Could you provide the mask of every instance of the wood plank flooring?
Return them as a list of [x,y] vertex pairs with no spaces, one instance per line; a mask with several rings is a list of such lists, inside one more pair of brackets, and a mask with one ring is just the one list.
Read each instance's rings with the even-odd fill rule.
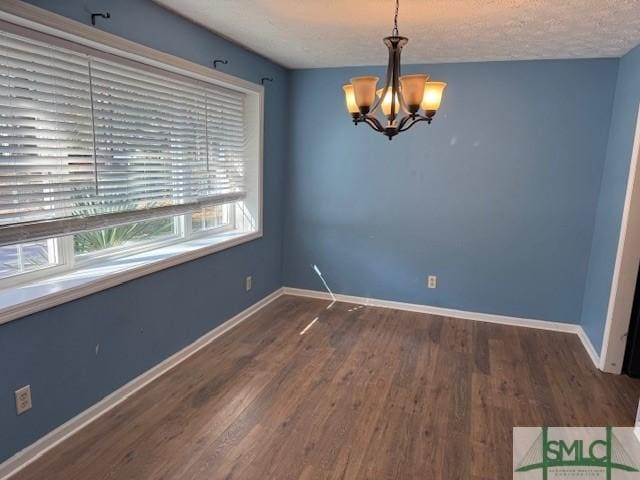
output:
[[[640,381],[597,372],[575,335],[432,316],[408,312],[338,303],[328,310],[326,301],[283,296],[16,474],[13,480],[187,479],[419,479],[511,479],[512,426],[542,426],[633,425],[640,389]],[[318,316],[318,320],[301,336],[300,332]]]

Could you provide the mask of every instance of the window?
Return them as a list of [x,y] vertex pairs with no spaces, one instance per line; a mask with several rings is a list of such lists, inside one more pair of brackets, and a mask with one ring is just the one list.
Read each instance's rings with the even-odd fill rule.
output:
[[78,233],[73,236],[74,252],[75,256],[87,256],[97,253],[111,252],[116,249],[121,250],[129,250],[135,247],[149,244],[153,242],[161,242],[181,237],[177,228],[178,222],[172,217],[158,219],[147,220],[90,231]]
[[59,258],[56,240],[46,240],[42,241],[0,247],[0,278],[10,277],[35,272],[55,266],[59,264]]
[[181,242],[230,234],[245,234],[260,231],[260,162],[261,90],[204,76],[201,72],[179,71],[169,64],[165,70],[158,63],[116,55],[11,25],[0,22],[0,288],[95,262],[112,259]]
[[221,229],[229,227],[235,223],[233,220],[234,211],[230,205],[218,205],[211,207],[205,207],[200,211],[192,214],[192,231],[197,232],[204,232],[216,229]]

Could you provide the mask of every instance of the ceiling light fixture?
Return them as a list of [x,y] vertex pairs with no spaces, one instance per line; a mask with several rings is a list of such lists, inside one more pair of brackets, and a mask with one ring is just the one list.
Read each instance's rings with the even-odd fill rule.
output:
[[[362,76],[352,78],[350,83],[343,86],[347,109],[351,115],[355,125],[364,122],[376,131],[385,134],[390,140],[396,135],[407,130],[417,123],[426,121],[429,125],[440,106],[444,90],[447,84],[443,82],[431,82],[427,74],[415,74],[401,76],[401,51],[408,41],[407,37],[399,36],[398,23],[399,0],[396,0],[395,8],[394,27],[390,36],[383,39],[389,51],[389,60],[384,88],[376,90],[379,78],[375,76]],[[388,123],[384,126],[375,114],[381,109]],[[420,113],[421,108],[425,113]],[[400,117],[401,112],[405,113]]]

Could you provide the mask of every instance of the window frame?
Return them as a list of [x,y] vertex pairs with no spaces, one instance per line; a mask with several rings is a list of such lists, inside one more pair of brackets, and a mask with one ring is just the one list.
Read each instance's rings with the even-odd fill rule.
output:
[[[47,239],[47,242],[51,242],[58,260],[55,264],[35,269],[31,271],[13,274],[0,278],[0,290],[13,286],[20,285],[31,282],[35,282],[47,278],[63,273],[69,270],[70,254],[69,250],[63,245],[65,236],[56,238]],[[24,244],[19,244],[15,246],[21,246]]]
[[97,251],[79,254],[75,252],[74,235],[64,238],[69,238],[71,243],[70,248],[72,252],[74,267],[79,268],[86,266],[117,259],[156,249],[171,244],[190,240],[184,234],[184,230],[178,223],[182,223],[181,216],[173,216],[174,228],[174,233],[170,236],[164,238],[154,239],[127,246],[116,246]]
[[[186,214],[173,216],[174,226],[174,235],[164,238],[146,241],[134,245],[113,247],[98,251],[81,254],[75,253],[73,241],[73,236],[61,237],[72,244],[68,247],[69,251],[67,259],[70,255],[72,267],[67,270],[77,269],[131,256],[168,246],[202,238],[213,237],[225,232],[230,232],[236,230],[237,226],[235,222],[235,213],[232,213],[232,221],[228,224],[198,232],[193,232],[191,228],[191,214]],[[235,204],[222,204],[229,208],[231,212],[235,212]]]
[[[165,238],[150,240],[127,246],[118,246],[83,254],[75,253],[74,235],[51,238],[46,241],[53,243],[54,253],[58,259],[56,264],[26,272],[18,273],[0,278],[0,290],[35,282],[60,275],[80,271],[85,268],[98,266],[116,260],[159,249],[164,247],[201,239],[214,237],[237,230],[236,215],[236,203],[222,204],[229,209],[231,221],[226,224],[195,232],[192,229],[192,215],[188,214],[173,216],[174,226],[174,234]],[[255,233],[251,231],[247,233]]]
[[[191,232],[191,214],[185,213],[174,216],[182,218],[182,235],[178,237],[124,249],[111,250],[107,253],[79,259],[74,253],[73,236],[59,237],[55,240],[60,263],[48,267],[0,279],[0,291],[5,292],[13,287],[35,284],[43,280],[50,280],[104,261],[135,255],[141,252],[164,248],[169,245],[185,243],[187,250],[152,263],[127,270],[124,274],[109,274],[88,286],[73,287],[58,294],[52,293],[45,298],[23,304],[18,302],[14,305],[0,304],[0,324],[30,313],[50,307],[152,272],[254,240],[263,236],[263,199],[264,87],[260,85],[133,42],[17,0],[6,0],[0,8],[0,29],[41,41],[52,42],[58,46],[93,55],[97,52],[109,61],[114,59],[125,64],[146,67],[155,72],[160,71],[241,92],[246,95],[245,110],[251,145],[251,158],[249,162],[252,190],[245,199],[244,209],[251,210],[253,228],[237,232],[231,227],[225,225],[200,232]],[[237,217],[239,210],[236,206],[231,206],[232,214]]]
[[[94,29],[88,29],[82,24],[32,6],[24,4],[29,11],[34,8],[46,13],[37,17],[41,23],[27,22],[26,28],[24,19],[7,13],[4,4],[0,8],[0,29],[9,33],[22,36],[109,62],[114,62],[128,68],[147,70],[150,74],[171,76],[180,81],[189,81],[202,86],[212,85],[239,92],[245,95],[244,100],[247,150],[253,152],[257,160],[257,165],[248,164],[247,187],[254,183],[254,190],[245,195],[251,205],[255,203],[253,214],[258,218],[260,231],[262,231],[263,150],[264,98],[264,86],[247,81],[129,41]],[[53,16],[60,19],[62,23],[76,24],[74,34],[60,29],[52,31],[44,21]],[[115,46],[108,44],[98,44],[83,37],[85,33],[90,36],[107,37]],[[185,213],[186,208],[175,205],[161,207],[167,211],[167,215]],[[4,231],[4,237],[21,240],[15,231]],[[12,230],[19,230],[22,226],[17,223]],[[99,216],[86,218],[90,223]],[[128,218],[137,212],[127,212]],[[7,17],[14,20],[7,21]],[[28,241],[36,239],[31,237]]]

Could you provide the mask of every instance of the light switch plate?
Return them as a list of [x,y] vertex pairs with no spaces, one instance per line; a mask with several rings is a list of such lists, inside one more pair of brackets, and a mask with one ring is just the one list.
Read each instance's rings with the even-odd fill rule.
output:
[[245,280],[245,285],[246,291],[250,291],[252,287],[252,276],[247,276]]

